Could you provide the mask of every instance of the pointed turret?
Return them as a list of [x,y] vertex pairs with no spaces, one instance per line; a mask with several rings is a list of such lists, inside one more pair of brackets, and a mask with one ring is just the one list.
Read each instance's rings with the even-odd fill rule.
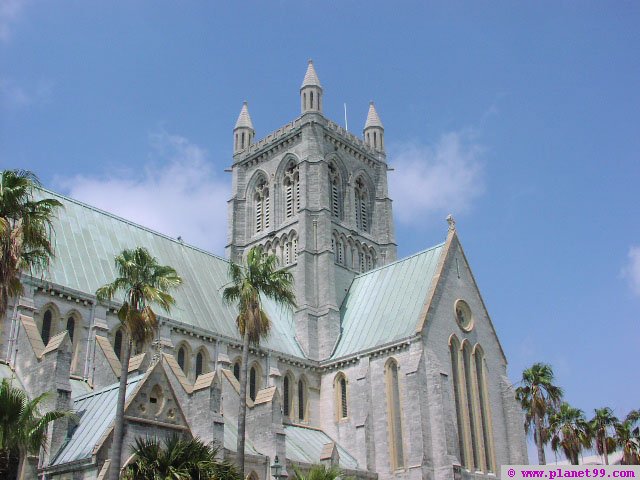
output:
[[248,105],[245,100],[242,107],[234,128],[234,154],[235,154],[245,149],[252,144],[255,133],[250,115],[248,109]]
[[376,150],[383,152],[384,150],[384,128],[374,105],[374,101],[371,101],[369,107],[368,113],[364,129],[363,131],[365,143],[367,144]]
[[302,113],[311,112],[322,112],[322,95],[323,91],[312,60],[309,60],[307,70],[300,90],[301,100],[301,109]]

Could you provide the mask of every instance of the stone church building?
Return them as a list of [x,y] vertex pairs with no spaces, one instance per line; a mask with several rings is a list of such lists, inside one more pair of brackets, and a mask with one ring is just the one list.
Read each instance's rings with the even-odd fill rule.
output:
[[[278,256],[282,265],[294,274],[298,308],[289,312],[265,300],[265,308],[273,323],[271,335],[250,354],[246,474],[253,480],[267,480],[276,454],[291,475],[293,465],[332,464],[358,479],[460,479],[500,477],[500,465],[528,463],[522,415],[506,373],[507,361],[450,217],[445,242],[403,259],[397,260],[391,201],[388,191],[384,128],[372,102],[361,138],[323,116],[324,91],[310,61],[300,90],[301,116],[258,141],[245,102],[233,131],[232,194],[229,203],[227,258],[237,262],[255,244]],[[32,479],[102,479],[110,467],[109,459],[122,345],[116,304],[97,303],[94,291],[115,277],[113,258],[125,248],[144,246],[163,264],[174,266],[185,282],[175,291],[176,307],[161,319],[157,340],[137,350],[130,362],[126,405],[125,445],[138,436],[178,433],[218,442],[226,459],[235,459],[241,342],[235,324],[237,310],[222,303],[222,291],[227,282],[228,260],[56,193],[43,192],[65,204],[55,221],[56,257],[46,274],[24,277],[25,293],[11,305],[2,324],[0,374],[34,396],[51,391],[47,406],[76,410],[76,418],[57,421],[49,431],[50,447],[30,462]],[[125,447],[121,463],[132,460]]]

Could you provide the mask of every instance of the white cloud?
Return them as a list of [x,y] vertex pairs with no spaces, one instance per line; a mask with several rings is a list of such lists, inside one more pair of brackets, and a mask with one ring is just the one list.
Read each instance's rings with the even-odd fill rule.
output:
[[629,283],[630,288],[636,295],[640,296],[640,246],[633,246],[629,248],[627,265],[623,268],[622,273]]
[[7,78],[0,78],[0,99],[3,105],[15,108],[29,107],[30,105],[45,103],[51,99],[53,88],[53,83],[48,81],[39,81],[35,87],[28,89]]
[[394,201],[394,213],[399,222],[412,225],[424,225],[428,221],[441,221],[449,213],[456,215],[468,211],[476,198],[484,192],[483,166],[480,158],[483,151],[482,147],[474,141],[474,137],[471,132],[454,132],[443,135],[434,146],[412,143],[391,149],[389,157],[391,165],[395,170],[389,174],[390,194]]
[[206,151],[183,137],[162,132],[151,136],[152,160],[141,170],[128,170],[105,176],[90,176],[80,175],[57,182],[70,196],[172,237],[181,236],[185,242],[222,255],[226,239],[227,210],[226,203],[229,197],[230,179],[218,175]]
[[2,0],[0,3],[0,41],[6,41],[10,38],[13,25],[16,23],[24,8],[27,2],[26,0]]

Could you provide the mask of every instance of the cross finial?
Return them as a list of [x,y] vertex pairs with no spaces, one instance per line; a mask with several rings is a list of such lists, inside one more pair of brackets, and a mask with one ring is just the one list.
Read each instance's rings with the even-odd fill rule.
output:
[[449,230],[452,231],[456,229],[455,225],[456,223],[454,218],[452,214],[449,214],[446,218],[446,220],[449,226]]

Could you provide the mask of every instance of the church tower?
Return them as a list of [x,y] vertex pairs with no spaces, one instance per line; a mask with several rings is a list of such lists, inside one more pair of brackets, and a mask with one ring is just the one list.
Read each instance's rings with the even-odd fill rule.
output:
[[372,103],[369,109],[362,140],[322,115],[323,90],[313,64],[310,60],[300,91],[301,115],[288,124],[254,143],[254,131],[245,102],[234,130],[234,152],[232,170],[232,197],[229,201],[229,223],[227,255],[232,261],[240,261],[251,247],[258,245],[278,257],[282,266],[290,269],[294,276],[298,308],[294,314],[296,338],[309,358],[320,360],[330,357],[340,334],[340,307],[350,283],[356,275],[396,260],[396,247],[393,226],[391,202],[388,194],[386,158],[384,148],[382,123]]

